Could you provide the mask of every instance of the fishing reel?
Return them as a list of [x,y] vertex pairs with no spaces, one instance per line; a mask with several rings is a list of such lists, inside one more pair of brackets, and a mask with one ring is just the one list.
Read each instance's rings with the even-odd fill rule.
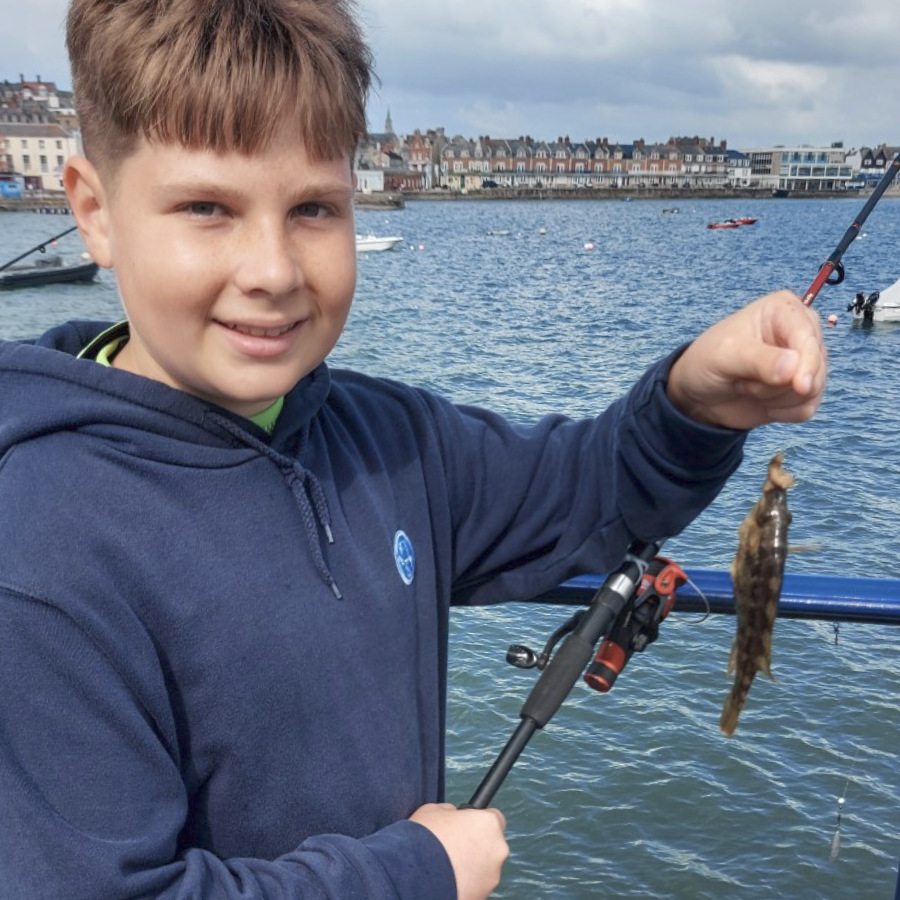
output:
[[[583,679],[591,688],[602,693],[608,692],[634,652],[641,652],[658,637],[660,625],[674,606],[677,589],[687,582],[687,576],[677,564],[665,557],[653,557],[636,587],[631,598],[620,612],[584,674]],[[518,668],[535,668],[542,670],[547,666],[559,641],[577,628],[587,610],[580,610],[552,634],[543,648],[539,653],[523,645],[511,645],[505,657],[508,663]]]

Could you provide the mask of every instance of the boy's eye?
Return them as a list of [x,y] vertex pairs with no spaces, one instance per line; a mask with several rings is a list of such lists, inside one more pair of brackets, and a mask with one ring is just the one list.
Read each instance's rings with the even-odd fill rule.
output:
[[209,201],[197,201],[189,204],[188,209],[191,214],[198,217],[203,218],[211,217],[221,210],[219,205]]
[[327,213],[326,207],[319,203],[313,202],[299,204],[295,209],[295,215],[302,217],[315,218]]

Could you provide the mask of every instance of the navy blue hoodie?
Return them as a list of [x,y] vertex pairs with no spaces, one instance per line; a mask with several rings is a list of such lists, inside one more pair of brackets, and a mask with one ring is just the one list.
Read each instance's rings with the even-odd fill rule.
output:
[[87,900],[135,898],[293,898],[449,900],[457,896],[451,866],[438,840],[407,818],[421,803],[442,800],[448,616],[451,603],[479,604],[532,597],[578,572],[609,570],[633,539],[675,535],[708,504],[740,461],[742,435],[694,425],[670,406],[663,390],[668,362],[651,369],[628,395],[596,420],[576,422],[555,416],[523,428],[483,410],[457,407],[425,391],[320,366],[290,393],[272,437],[237,416],[156,382],[73,357],[102,326],[75,322],[35,342],[0,346],[0,897]]

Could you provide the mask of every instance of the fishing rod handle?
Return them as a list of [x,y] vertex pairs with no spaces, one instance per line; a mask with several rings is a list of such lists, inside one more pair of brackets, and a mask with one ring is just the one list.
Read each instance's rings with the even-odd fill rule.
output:
[[659,552],[661,542],[633,543],[622,564],[604,581],[575,630],[569,635],[542,673],[522,707],[520,717],[534,721],[537,728],[543,728],[556,712],[592,659],[597,642],[611,627],[633,595],[649,563]]
[[519,724],[468,803],[459,808],[486,809],[534,733],[548,722],[567,696],[592,657],[594,647],[601,636],[609,630],[637,588],[651,560],[658,554],[662,541],[649,543],[632,542],[621,565],[608,576],[594,596],[585,614],[543,671],[522,708]]

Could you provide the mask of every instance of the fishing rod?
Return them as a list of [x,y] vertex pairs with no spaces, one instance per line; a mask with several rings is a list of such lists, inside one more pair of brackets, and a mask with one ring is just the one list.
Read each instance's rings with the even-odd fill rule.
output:
[[61,238],[76,230],[78,226],[74,225],[53,237],[46,240],[6,263],[0,266],[0,271],[4,270],[35,252],[46,252],[46,247]]
[[802,299],[805,306],[811,306],[823,285],[827,283],[833,285],[840,284],[844,279],[844,269],[841,259],[845,251],[858,235],[863,223],[895,177],[900,169],[900,153],[898,153],[890,164],[866,203],[833,252],[821,267],[816,277]]
[[[519,668],[538,668],[542,672],[520,710],[520,723],[465,807],[485,810],[533,735],[550,721],[583,673],[588,685],[601,692],[609,691],[633,652],[642,650],[656,638],[660,623],[674,605],[676,588],[685,583],[686,575],[673,563],[657,556],[662,542],[634,542],[619,567],[606,577],[593,595],[589,606],[580,610],[566,623],[554,632],[541,653],[516,644],[508,650],[507,661]],[[595,646],[605,634],[606,638],[595,656]],[[564,642],[554,654],[557,643],[564,638]]]

